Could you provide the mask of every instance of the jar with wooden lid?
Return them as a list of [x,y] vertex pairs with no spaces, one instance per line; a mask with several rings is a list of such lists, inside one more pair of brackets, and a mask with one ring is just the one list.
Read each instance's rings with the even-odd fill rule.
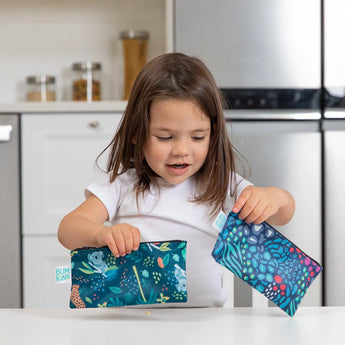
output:
[[27,93],[27,101],[45,102],[52,101],[56,101],[55,90],[55,77],[47,75],[36,75],[32,76],[28,76],[27,79],[28,90]]
[[143,68],[147,61],[147,51],[149,35],[149,32],[145,31],[131,30],[128,30],[120,32],[120,38],[122,41],[122,46],[124,62],[124,84],[123,99],[126,100],[128,99],[132,86],[139,72]]
[[73,83],[73,101],[85,101],[89,102],[101,100],[101,83],[99,78],[99,74],[101,69],[101,64],[97,62],[86,61],[86,62],[73,63],[72,68],[76,73],[77,75]]

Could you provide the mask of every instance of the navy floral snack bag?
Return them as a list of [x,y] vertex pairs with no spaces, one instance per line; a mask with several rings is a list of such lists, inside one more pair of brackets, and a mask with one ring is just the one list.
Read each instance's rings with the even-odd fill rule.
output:
[[123,257],[115,258],[108,247],[94,248],[84,248],[71,251],[72,283],[70,301],[70,308],[85,308],[114,307],[130,305],[187,302],[186,273],[186,241],[167,241],[165,242],[144,242],[140,244],[139,249]]
[[216,261],[228,269],[245,282],[257,290],[269,299],[285,312],[292,317],[295,313],[310,285],[322,270],[321,266],[280,233],[271,226],[265,222],[259,225],[249,224],[238,218],[238,214],[230,212],[214,247],[212,255]]

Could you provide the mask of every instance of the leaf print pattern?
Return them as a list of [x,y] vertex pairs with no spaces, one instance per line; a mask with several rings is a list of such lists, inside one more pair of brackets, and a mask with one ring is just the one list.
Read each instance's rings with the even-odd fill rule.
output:
[[107,247],[97,248],[86,248],[71,251],[72,282],[70,308],[90,308],[113,307],[130,305],[187,302],[186,267],[186,241],[166,241],[164,242],[151,242],[141,243],[139,249],[123,257],[115,258]]
[[230,212],[223,228],[219,235],[212,253],[214,259],[261,293],[283,310],[290,316],[294,315],[304,296],[311,284],[321,271],[322,267],[276,230],[265,222],[259,225],[249,224],[239,219],[237,214]]

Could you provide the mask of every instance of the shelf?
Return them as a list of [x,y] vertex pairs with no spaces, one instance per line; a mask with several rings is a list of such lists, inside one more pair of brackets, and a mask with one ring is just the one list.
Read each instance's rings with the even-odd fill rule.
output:
[[[46,0],[42,1],[32,0],[0,1],[0,31],[7,35],[0,35],[0,45],[2,49],[0,56],[0,101],[8,103],[22,102],[26,100],[27,87],[26,80],[28,76],[41,74],[54,76],[56,80],[55,85],[56,99],[63,102],[72,100],[72,84],[76,76],[72,68],[72,63],[84,61],[93,61],[101,63],[100,77],[102,98],[106,102],[122,98],[124,72],[122,47],[119,32],[130,29],[143,30],[148,31],[150,35],[148,46],[147,59],[149,60],[161,54],[172,50],[173,41],[172,36],[173,0],[133,0],[129,1],[117,0],[72,0],[66,1]],[[0,104],[0,111],[5,108]],[[18,109],[17,104],[14,109]]]

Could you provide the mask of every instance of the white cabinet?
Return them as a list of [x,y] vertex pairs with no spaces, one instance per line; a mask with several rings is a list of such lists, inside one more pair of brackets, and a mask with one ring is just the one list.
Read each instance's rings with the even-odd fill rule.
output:
[[[84,200],[83,190],[96,178],[100,171],[94,164],[97,157],[111,140],[121,119],[122,113],[104,114],[23,114],[21,118],[22,132],[21,148],[22,152],[22,221],[23,243],[23,273],[24,307],[51,307],[66,306],[67,302],[62,297],[65,288],[58,288],[55,282],[55,268],[69,264],[69,253],[58,243],[57,236],[58,225],[63,216],[74,208]],[[99,161],[102,168],[106,165],[106,154]],[[55,299],[53,291],[57,289],[62,291],[56,294],[60,297]]]
[[[70,256],[69,251],[60,244],[55,236],[25,236],[23,240],[23,279],[24,283],[23,296],[24,308],[69,307],[69,299],[71,286],[67,276],[70,275]],[[64,270],[69,272],[66,276],[64,283],[61,279],[57,279],[56,270]]]
[[23,214],[23,235],[40,235],[55,234],[61,217],[84,200],[84,188],[91,183],[99,172],[95,166],[95,159],[111,140],[121,118],[121,113],[109,115],[94,114],[60,114],[22,115],[22,192]]

